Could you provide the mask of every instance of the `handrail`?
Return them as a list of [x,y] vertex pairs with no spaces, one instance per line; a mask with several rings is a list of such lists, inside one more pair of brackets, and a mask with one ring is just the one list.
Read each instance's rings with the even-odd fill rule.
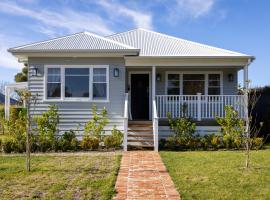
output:
[[124,111],[124,136],[123,141],[124,151],[127,151],[127,140],[128,124],[128,93],[126,93],[125,96]]
[[157,151],[158,151],[158,145],[159,147],[158,140],[158,119],[157,110],[156,101],[157,100],[153,99],[153,117],[152,115],[153,121],[153,130],[154,146],[154,150]]
[[245,107],[244,100],[244,95],[203,95],[199,93],[196,95],[156,95],[156,101],[157,111],[158,117],[163,118],[167,118],[167,113],[170,113],[173,118],[181,117],[186,116],[190,117],[199,121],[203,119],[215,119],[216,116],[221,117],[225,117],[225,106],[232,106],[238,113],[240,118],[244,118],[244,111]]

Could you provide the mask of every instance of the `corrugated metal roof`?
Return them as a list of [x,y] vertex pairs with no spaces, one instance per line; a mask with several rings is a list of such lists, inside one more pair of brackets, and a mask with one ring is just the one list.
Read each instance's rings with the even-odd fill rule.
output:
[[139,28],[128,31],[108,36],[106,37],[110,39],[140,49],[140,56],[221,56],[221,57],[225,56],[231,57],[236,56],[243,57],[248,57],[250,56],[240,53],[236,52],[214,47],[194,42],[174,37],[156,32]]
[[114,51],[121,50],[136,50],[136,49],[132,47],[107,38],[102,37],[88,32],[82,32],[75,34],[71,35],[57,38],[40,42],[30,44],[13,48],[9,49],[10,52],[32,52],[36,51],[40,52],[55,51],[84,51],[101,50],[106,52],[108,50],[116,50]]

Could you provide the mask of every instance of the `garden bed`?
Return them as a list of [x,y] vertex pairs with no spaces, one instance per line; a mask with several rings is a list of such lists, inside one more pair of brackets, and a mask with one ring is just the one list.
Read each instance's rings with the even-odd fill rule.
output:
[[121,154],[113,152],[101,153],[95,152],[85,153],[57,153],[33,154],[31,158],[31,171],[28,175],[25,171],[25,156],[18,154],[4,154],[0,155],[0,199],[30,199],[34,198],[43,199],[111,199],[114,194],[114,186],[120,163]]
[[245,159],[244,151],[202,151],[170,152],[164,151],[160,153],[164,163],[172,178],[177,189],[181,195],[182,199],[261,199],[269,199],[270,195],[270,149],[254,151],[251,152],[251,169],[244,169]]

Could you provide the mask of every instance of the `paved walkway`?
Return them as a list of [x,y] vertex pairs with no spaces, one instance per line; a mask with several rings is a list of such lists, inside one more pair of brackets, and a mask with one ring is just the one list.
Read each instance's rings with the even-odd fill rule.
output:
[[122,158],[120,170],[117,179],[116,186],[117,196],[113,199],[117,200],[128,199],[143,199],[147,200],[154,199],[160,200],[162,199],[179,200],[180,197],[174,186],[174,185],[158,153],[151,151],[132,151],[130,152],[124,152]]

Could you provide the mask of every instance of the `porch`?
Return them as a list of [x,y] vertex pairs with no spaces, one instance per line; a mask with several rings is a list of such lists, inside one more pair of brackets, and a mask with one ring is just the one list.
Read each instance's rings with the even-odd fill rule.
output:
[[[154,146],[155,151],[158,151],[158,142],[160,138],[159,133],[159,123],[167,120],[168,112],[172,118],[188,117],[195,121],[201,122],[206,121],[214,121],[216,117],[225,117],[225,106],[232,106],[238,113],[240,118],[245,119],[247,111],[247,95],[239,94],[238,89],[238,71],[243,69],[243,78],[244,88],[248,87],[248,73],[247,66],[237,68],[227,67],[219,67],[218,70],[210,67],[199,68],[193,67],[191,71],[184,67],[164,67],[160,66],[144,67],[131,67],[127,68],[126,78],[127,82],[126,87],[125,112],[124,133],[125,133],[124,144],[128,143],[128,133],[130,130],[128,121],[133,120],[150,120],[152,125],[151,127],[152,131],[147,129],[147,135],[152,134],[152,142],[150,146]],[[134,133],[139,136],[139,131]],[[142,109],[145,112],[137,112]],[[128,148],[124,145],[126,151]]]

